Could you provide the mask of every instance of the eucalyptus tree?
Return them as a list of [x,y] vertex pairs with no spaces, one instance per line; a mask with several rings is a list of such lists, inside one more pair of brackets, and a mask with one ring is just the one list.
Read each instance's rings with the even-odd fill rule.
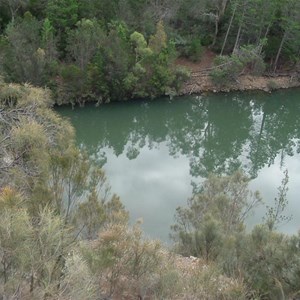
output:
[[72,28],[76,23],[78,19],[78,1],[76,0],[49,0],[47,4],[46,13],[47,18],[48,18],[53,25],[57,32],[61,32],[63,33],[67,31],[65,30]]
[[30,0],[0,0],[0,7],[5,7],[9,10],[11,18],[11,21],[14,22],[17,15],[20,10],[24,10],[23,11],[28,7],[29,1]]
[[215,46],[219,32],[220,25],[224,16],[229,0],[214,0],[210,1],[206,1],[205,3],[206,9],[203,15],[208,17],[213,21],[214,25],[214,29],[213,38],[211,46]]
[[118,5],[120,1],[118,0],[104,0],[100,1],[96,0],[80,0],[82,1],[78,1],[78,14],[80,19],[84,18],[89,19],[94,19],[94,18],[100,21],[101,19],[101,23],[106,26],[112,21],[117,19]]
[[92,59],[103,42],[105,34],[98,22],[94,20],[83,19],[77,22],[76,29],[71,30],[68,34],[67,42],[67,46],[66,50],[75,63],[81,70],[85,70],[88,64],[92,62]]
[[46,54],[43,48],[42,50],[40,31],[41,27],[40,22],[29,13],[26,13],[23,19],[17,19],[14,23],[10,23],[6,30],[7,37],[5,41],[5,45],[2,49],[4,56],[3,62],[5,74],[9,79],[15,82],[21,82],[19,83],[29,82],[36,85],[39,85],[43,83],[46,63],[45,58]]
[[[261,40],[267,39],[268,35],[273,24],[276,18],[276,14],[278,10],[279,1],[275,0],[273,1],[251,0],[234,0],[230,2],[230,17],[222,47],[221,54],[222,55],[226,45],[230,36],[230,32],[232,32],[232,37],[235,41],[234,46],[230,45],[231,49],[236,50],[240,44],[244,44],[245,42],[249,44],[259,45],[261,42]],[[233,35],[233,31],[236,31],[236,36]]]
[[292,53],[294,52],[299,60],[299,56],[300,42],[299,43],[300,35],[300,5],[299,1],[293,0],[286,0],[282,2],[280,7],[281,13],[280,23],[281,31],[281,40],[279,44],[278,49],[274,63],[274,70],[275,72],[278,66],[279,59],[285,47],[289,47],[292,49]]

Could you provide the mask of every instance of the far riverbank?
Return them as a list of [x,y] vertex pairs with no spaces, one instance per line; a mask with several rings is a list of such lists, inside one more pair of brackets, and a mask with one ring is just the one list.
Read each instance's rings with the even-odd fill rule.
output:
[[208,92],[223,92],[238,91],[261,90],[266,92],[270,92],[274,90],[291,88],[300,87],[300,81],[295,75],[291,74],[286,75],[266,76],[261,76],[241,75],[238,80],[225,87],[219,87],[214,84],[211,79],[209,75],[205,75],[196,72],[192,72],[190,79],[185,83],[179,93],[179,95],[183,95],[198,94]]
[[176,63],[180,66],[187,67],[191,72],[191,76],[183,85],[178,95],[182,95],[199,94],[209,92],[223,92],[238,91],[261,90],[266,92],[270,92],[274,90],[291,88],[300,87],[299,73],[298,75],[295,69],[295,72],[288,71],[284,71],[280,73],[270,74],[260,76],[246,75],[246,74],[239,76],[238,81],[233,81],[230,85],[224,86],[218,86],[212,82],[209,73],[213,67],[213,62],[216,56],[217,55],[208,49],[206,49],[202,55],[202,59],[198,62],[193,62],[183,58],[178,59]]

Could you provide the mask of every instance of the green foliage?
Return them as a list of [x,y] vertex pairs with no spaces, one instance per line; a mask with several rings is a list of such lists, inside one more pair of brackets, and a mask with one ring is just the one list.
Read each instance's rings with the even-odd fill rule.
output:
[[248,188],[249,179],[243,173],[237,172],[230,176],[222,177],[210,176],[192,198],[188,199],[188,208],[178,207],[176,213],[176,224],[172,226],[172,237],[177,243],[178,250],[184,254],[202,257],[208,260],[215,260],[222,251],[225,242],[228,236],[236,234],[244,230],[244,220],[254,206],[255,207],[261,200],[258,193],[251,193]]
[[102,283],[104,291],[104,295],[111,296],[115,293],[119,295],[124,295],[129,292],[144,297],[152,286],[146,286],[151,283],[151,277],[158,269],[161,263],[160,246],[159,242],[144,240],[138,224],[131,229],[124,225],[119,225],[113,224],[99,234],[99,239],[91,246],[86,245],[83,249],[84,256],[95,275],[101,273],[105,276]]
[[39,35],[40,23],[30,15],[23,19],[20,19],[9,25],[6,31],[7,36],[7,40],[3,50],[4,51],[3,64],[4,71],[13,82],[29,82],[38,85],[43,83],[46,63],[45,62],[45,53],[41,47],[41,40]]
[[210,73],[210,77],[215,84],[219,86],[224,86],[228,85],[237,80],[238,77],[243,73],[249,73],[255,75],[261,75],[265,69],[265,65],[263,61],[262,55],[260,54],[260,50],[262,46],[255,47],[251,45],[242,47],[237,50],[230,56],[219,56],[215,58],[214,63],[214,67]]
[[74,26],[76,23],[78,19],[78,1],[76,0],[49,0],[47,4],[46,13],[47,17],[53,25],[56,31],[63,33]]
[[100,1],[96,0],[82,0],[78,2],[79,7],[78,12],[80,17],[83,18],[89,18],[91,19],[96,18],[106,25],[113,20],[116,19],[116,15],[118,10],[118,4],[119,0],[104,0]]
[[195,62],[197,62],[201,60],[201,58],[203,51],[203,47],[200,38],[192,38],[190,43],[186,44],[184,48],[185,48],[183,52],[184,56],[185,56]]
[[261,51],[262,47],[266,44],[266,41],[260,41],[260,43],[258,46],[248,45],[241,47],[237,50],[236,54],[243,65],[247,70],[247,72],[253,75],[261,75],[265,70],[265,65]]
[[56,90],[57,100],[56,100],[58,104],[66,104],[70,103],[73,107],[76,104],[84,105],[84,103],[88,101],[91,95],[90,88],[88,80],[84,71],[77,66],[73,64],[63,65],[60,68],[60,77],[56,81]]
[[51,23],[49,19],[46,18],[42,26],[41,31],[41,36],[43,49],[45,50],[45,57],[48,63],[48,67],[50,67],[52,63],[54,63],[57,57],[56,41],[54,28]]
[[87,66],[91,61],[99,48],[104,39],[104,33],[102,29],[98,23],[94,20],[83,19],[76,24],[77,28],[73,30],[68,33],[67,46],[66,50],[67,50],[69,54],[71,59],[73,59],[75,63],[81,70],[85,70]]
[[294,283],[299,281],[299,255],[298,250],[296,250],[294,243],[297,239],[299,243],[298,237],[290,237],[271,231],[265,226],[256,226],[250,235],[246,237],[246,241],[244,247],[241,249],[239,259],[239,267],[248,285],[252,287],[260,297],[265,297],[266,299],[283,298],[288,297],[294,293],[298,293],[299,285]]
[[77,227],[80,228],[80,234],[83,238],[91,240],[96,238],[99,232],[104,228],[113,224],[127,224],[128,220],[128,214],[117,196],[113,195],[109,201],[106,201],[106,194],[101,198],[98,191],[98,194],[95,187],[85,202],[79,204],[75,217],[75,222]]
[[281,185],[278,189],[278,196],[279,197],[275,198],[274,205],[273,207],[269,206],[267,206],[267,212],[265,218],[265,222],[268,227],[271,231],[278,228],[277,227],[277,226],[282,223],[287,222],[291,220],[291,216],[287,216],[283,214],[286,207],[287,207],[288,203],[287,197],[288,185],[289,176],[288,178],[288,173],[287,169],[284,173],[284,177],[282,180]]
[[[248,179],[240,173],[220,178],[210,177],[196,193],[188,202],[188,208],[178,208],[176,215],[177,223],[172,227],[173,237],[177,243],[177,250],[186,255],[195,255],[209,261],[214,260],[227,276],[243,280],[247,287],[237,286],[236,291],[232,290],[230,295],[239,299],[246,299],[247,294],[256,299],[282,299],[291,297],[299,292],[299,236],[289,236],[279,233],[274,230],[279,223],[287,220],[283,213],[287,203],[286,197],[288,178],[286,171],[274,208],[269,208],[266,218],[266,224],[256,226],[250,234],[243,230],[243,219],[260,199],[257,195],[250,196],[247,186]],[[215,290],[210,286],[208,290]]]
[[175,67],[172,64],[176,56],[175,54],[174,45],[171,43],[167,44],[167,37],[162,22],[158,22],[156,30],[156,33],[150,37],[149,44],[148,46],[147,43],[143,35],[137,32],[131,34],[130,39],[133,44],[136,56],[135,60],[135,64],[125,80],[126,88],[131,89],[132,96],[143,97],[149,97],[153,98],[157,95],[174,95],[179,89],[179,83],[181,76],[185,77],[187,74],[181,69]]
[[[2,293],[8,297],[14,293],[25,293],[30,291],[33,297],[44,297],[56,293],[56,287],[60,280],[63,269],[63,262],[69,252],[72,241],[69,230],[65,227],[61,219],[45,208],[38,215],[37,219],[31,219],[29,215],[25,209],[6,207],[1,212],[0,232],[1,238],[0,254],[1,258],[1,274],[0,279],[3,289]],[[6,201],[7,195],[7,190],[5,195],[2,193],[0,197],[1,201]],[[22,287],[22,291],[18,289],[24,285],[25,277],[27,282],[27,289]]]
[[164,29],[164,25],[162,21],[159,21],[157,24],[156,29],[156,33],[150,37],[149,44],[149,48],[155,53],[160,53],[163,49],[167,47],[167,36]]
[[[225,52],[230,53],[242,48],[247,48],[249,44],[259,48],[258,55],[259,57],[263,50],[266,54],[266,61],[276,69],[277,65],[282,66],[286,63],[295,63],[299,58],[299,1],[295,0],[280,1],[276,0],[269,1],[255,0],[213,1],[180,0],[174,1],[168,0],[160,1],[105,0],[100,1],[94,0],[65,0],[61,1],[55,0],[0,0],[0,31],[4,32],[10,22],[14,23],[28,12],[37,18],[41,23],[48,20],[54,28],[51,40],[59,47],[59,56],[65,64],[70,61],[67,54],[70,50],[67,41],[70,30],[75,29],[78,20],[94,20],[106,31],[116,30],[115,24],[123,24],[128,30],[127,39],[133,31],[140,32],[149,43],[149,47],[152,51],[157,53],[168,45],[166,33],[170,36],[176,37],[180,36],[186,41],[183,52],[179,45],[177,50],[194,61],[199,61],[202,51],[202,45],[209,46],[214,46],[213,50],[218,50],[223,45],[221,53]],[[257,57],[256,61],[246,63],[247,69],[259,74],[264,68],[261,58]],[[226,70],[215,70],[213,76],[220,82],[224,81]],[[52,86],[56,66],[52,66],[49,76],[42,84],[46,83]],[[46,46],[42,42],[37,48],[43,49],[48,57]],[[127,98],[130,91],[123,93],[118,93],[118,97],[123,96]],[[267,44],[261,45],[261,40],[268,40]],[[150,94],[141,90],[141,95]],[[12,78],[10,70],[7,78]],[[116,84],[108,88],[114,90]],[[53,63],[53,55],[49,55]],[[30,57],[30,53],[25,56]]]
[[24,13],[25,9],[28,7],[29,1],[30,0],[1,0],[0,3],[0,5],[1,9],[6,10],[7,14],[10,14],[11,21],[14,22],[15,19],[18,15],[18,13]]
[[215,68],[210,72],[210,76],[213,82],[218,86],[225,86],[236,80],[242,71],[244,66],[243,65],[236,56],[231,57],[225,56],[220,56],[215,58],[214,62]]
[[[274,231],[280,221],[287,221],[283,213],[287,203],[286,197],[288,177],[286,172],[273,208],[269,208],[264,225],[257,226],[248,234],[244,229],[244,220],[261,198],[257,193],[251,193],[248,188],[249,179],[239,171],[226,177],[211,176],[200,186],[195,186],[194,195],[188,202],[188,208],[178,208],[176,216],[177,222],[173,227],[173,236],[181,253],[200,257],[184,257],[172,254],[161,247],[159,242],[144,238],[139,223],[132,227],[128,227],[128,214],[117,195],[112,195],[104,173],[85,151],[76,148],[74,142],[74,131],[68,122],[60,118],[48,107],[52,105],[49,91],[24,85],[6,84],[0,82],[1,145],[0,154],[0,292],[5,298],[34,299],[88,299],[114,297],[154,297],[162,299],[184,299],[188,298],[215,299],[280,299],[297,297],[300,289],[300,262],[299,255],[300,235],[287,236]],[[162,51],[158,56],[149,57],[162,64],[167,61],[169,53]],[[141,68],[146,66],[134,64]]]

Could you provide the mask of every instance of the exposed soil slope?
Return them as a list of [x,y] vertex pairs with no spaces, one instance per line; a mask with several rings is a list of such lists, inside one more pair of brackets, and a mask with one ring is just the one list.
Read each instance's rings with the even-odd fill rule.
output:
[[213,67],[213,60],[216,55],[209,50],[205,50],[201,61],[195,63],[182,58],[177,60],[177,65],[185,66],[191,70],[191,77],[183,86],[179,94],[181,95],[202,93],[205,92],[223,92],[234,91],[257,90],[262,90],[268,92],[273,90],[286,88],[299,87],[300,83],[299,79],[293,73],[287,74],[277,74],[270,76],[263,76],[241,75],[237,81],[226,87],[217,87],[211,80],[209,74],[210,69]]

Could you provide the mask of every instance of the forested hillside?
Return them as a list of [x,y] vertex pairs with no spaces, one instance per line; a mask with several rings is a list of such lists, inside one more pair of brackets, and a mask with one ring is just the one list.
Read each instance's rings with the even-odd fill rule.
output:
[[300,2],[296,0],[230,0],[164,0],[160,1],[144,0],[113,0],[109,1],[85,0],[0,0],[0,62],[1,72],[8,82],[26,82],[40,86],[46,85],[52,89],[57,103],[83,104],[88,101],[99,103],[138,97],[154,97],[160,95],[175,95],[188,75],[187,70],[174,64],[176,57],[185,57],[194,61],[200,60],[204,47],[208,47],[218,55],[215,61],[216,68],[210,73],[216,84],[226,84],[226,81],[234,81],[240,73],[246,71],[252,74],[260,74],[266,70],[270,72],[294,69],[299,65],[300,42]]

